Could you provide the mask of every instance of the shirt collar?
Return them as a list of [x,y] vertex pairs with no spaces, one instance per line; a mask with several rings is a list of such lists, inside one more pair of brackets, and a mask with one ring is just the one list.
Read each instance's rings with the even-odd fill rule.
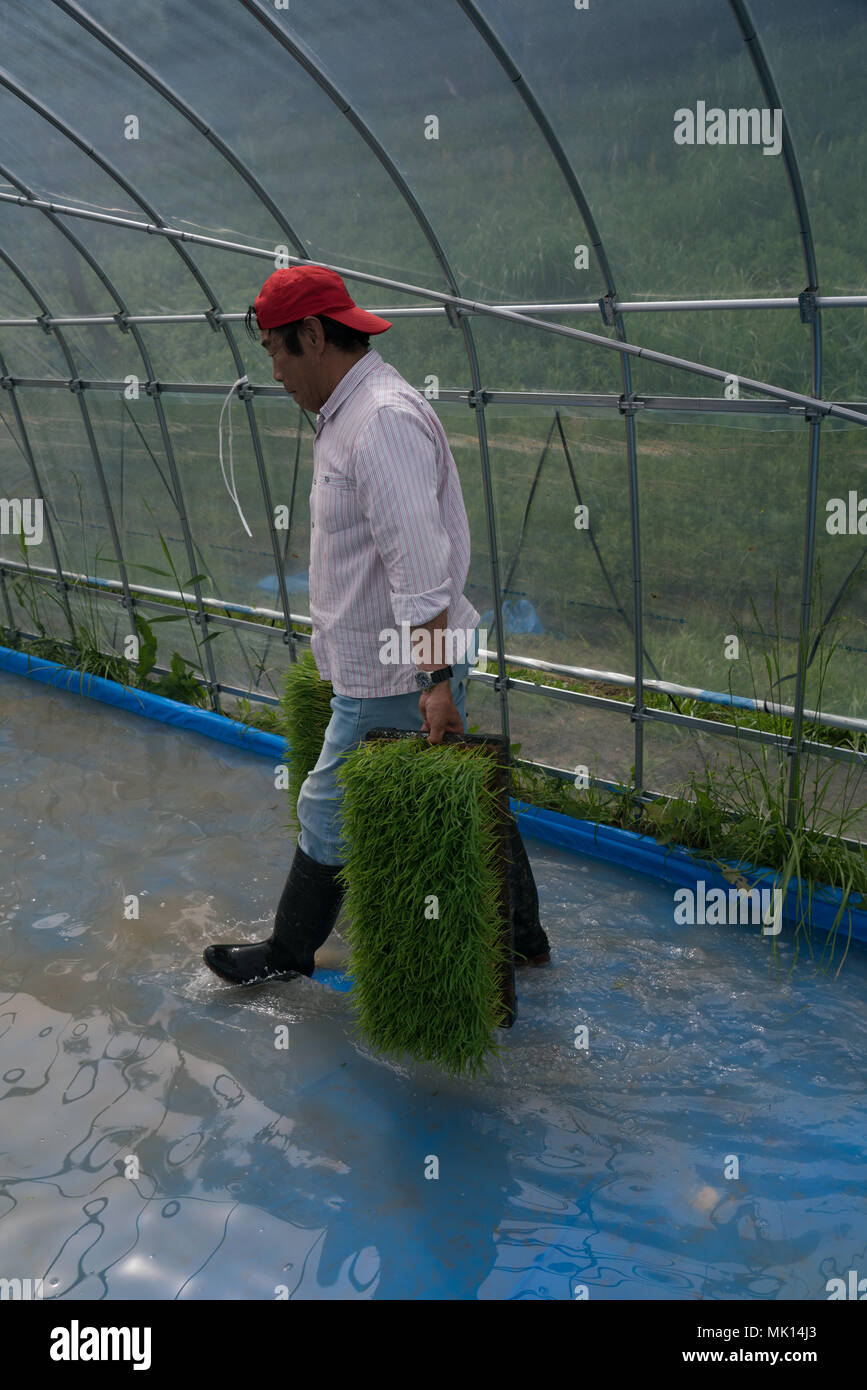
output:
[[381,355],[374,348],[369,348],[367,352],[354,364],[338,383],[319,411],[317,419],[317,428],[321,426],[347,398],[369,372],[382,363]]

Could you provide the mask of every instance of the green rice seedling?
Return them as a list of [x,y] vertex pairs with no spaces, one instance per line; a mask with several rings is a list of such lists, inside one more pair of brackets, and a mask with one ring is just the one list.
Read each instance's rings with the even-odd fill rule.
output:
[[46,586],[39,583],[32,572],[28,547],[25,543],[23,533],[19,533],[17,539],[22,560],[26,566],[26,573],[10,572],[9,583],[18,604],[26,611],[37,636],[33,638],[25,638],[16,633],[13,638],[11,629],[5,629],[16,648],[42,658],[64,664],[68,662],[68,649],[71,644],[59,640],[49,633],[40,616],[39,607],[40,599],[46,599],[62,611],[63,603],[54,592],[43,593]]
[[497,765],[485,745],[432,744],[421,738],[391,741],[370,740],[348,755],[336,774],[344,789],[345,882],[350,956],[347,968],[354,981],[352,999],[361,1033],[382,1054],[410,1054],[415,1060],[432,1062],[453,1077],[488,1073],[487,1060],[503,1051],[491,1034],[505,1020],[500,981],[510,963],[500,915],[501,866],[498,847],[498,807],[492,779]]
[[331,714],[332,684],[320,677],[312,652],[308,649],[286,670],[280,701],[280,706],[286,738],[286,759],[289,771],[288,789],[289,805],[289,824],[296,829],[300,828],[297,816],[297,802],[301,787],[308,773],[317,762]]
[[[124,658],[104,651],[104,640],[92,590],[75,579],[68,586],[70,595],[81,593],[87,614],[73,621],[70,640],[55,639],[48,634],[38,614],[39,599],[45,599],[62,609],[62,601],[35,578],[31,571],[29,553],[20,534],[18,540],[27,568],[26,575],[13,576],[12,586],[19,603],[25,608],[39,636],[34,640],[20,640],[16,643],[21,649],[79,671],[127,684],[128,665]],[[77,474],[73,474],[77,490],[85,568],[89,567],[87,556],[81,481]],[[98,546],[93,564],[94,570],[102,558]]]
[[254,709],[250,700],[245,697],[240,697],[234,711],[226,711],[227,715],[248,726],[277,735],[285,734],[285,720],[280,710],[268,705]]
[[[169,672],[153,682],[152,688],[163,694],[189,704],[200,705],[206,703],[207,693],[203,647],[223,634],[217,629],[202,637],[198,635],[189,604],[181,599],[176,601],[169,600],[166,606],[174,608],[177,604],[179,611],[151,618],[150,625],[145,625],[148,642],[152,637],[151,629],[154,624],[186,620],[198,660],[198,667],[178,652],[172,652]],[[141,563],[126,566],[127,570],[142,569],[159,577],[172,579],[179,594],[190,586],[209,580],[203,572],[192,575],[182,583],[163,533],[156,525],[154,514],[146,500],[142,497],[143,504],[154,522],[161,548],[169,566],[168,570]],[[218,693],[213,691],[214,708],[219,709]],[[138,624],[140,635],[144,629]]]
[[[846,764],[842,788],[832,785],[840,779],[840,763],[805,758],[795,783],[791,784],[788,765],[792,731],[791,721],[774,713],[774,745],[753,745],[737,739],[737,765],[725,767],[716,792],[733,814],[717,841],[719,855],[770,867],[776,871],[772,886],[786,893],[791,883],[796,886],[795,961],[803,938],[812,958],[809,924],[815,890],[823,883],[840,889],[843,896],[821,958],[833,959],[839,929],[845,914],[850,926],[841,968],[851,940],[851,907],[860,907],[867,889],[867,861],[862,848],[855,850],[843,842],[847,831],[863,816],[862,767]],[[826,623],[804,635],[803,659],[816,661],[816,704],[820,709],[827,670],[838,644],[835,624]],[[783,686],[785,665],[780,649],[777,595],[775,591],[775,633],[772,640],[763,631],[753,604],[754,621],[762,632],[766,690],[777,691]],[[746,648],[754,688],[758,691],[748,644]],[[820,611],[820,604],[814,602],[813,613]],[[810,737],[806,727],[801,736]]]
[[[795,887],[795,923],[793,969],[803,942],[813,958],[810,924],[815,892],[824,885],[841,890],[841,900],[819,962],[833,961],[842,922],[847,921],[846,949],[837,970],[843,967],[851,938],[851,909],[862,909],[867,898],[867,852],[863,845],[847,842],[846,834],[863,815],[862,767],[856,766],[804,758],[799,779],[791,780],[789,761],[793,728],[792,720],[773,711],[764,718],[775,739],[772,744],[757,744],[737,738],[734,761],[693,773],[678,795],[644,810],[642,828],[662,842],[689,848],[699,860],[712,863],[727,877],[740,880],[740,866],[748,864],[773,871],[771,886],[784,893]],[[753,602],[753,618],[760,637],[757,663],[765,675],[760,681],[754,671],[752,646],[740,630],[755,698],[782,698],[776,693],[787,679],[779,634],[778,594],[775,590],[775,633],[765,632]],[[816,634],[806,635],[803,660],[815,663],[817,707],[821,708],[827,668],[839,644],[827,619]],[[803,738],[824,734],[824,728],[804,726]],[[738,729],[742,726],[741,710],[735,708],[732,721]],[[779,964],[778,941],[772,940],[772,959]]]

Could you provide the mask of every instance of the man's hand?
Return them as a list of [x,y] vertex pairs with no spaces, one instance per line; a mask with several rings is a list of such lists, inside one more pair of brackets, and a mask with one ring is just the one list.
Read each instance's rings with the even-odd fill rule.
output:
[[419,705],[424,721],[422,732],[429,732],[429,742],[435,744],[443,742],[443,736],[447,731],[463,735],[465,731],[460,715],[454,703],[449,681],[444,681],[421,693]]

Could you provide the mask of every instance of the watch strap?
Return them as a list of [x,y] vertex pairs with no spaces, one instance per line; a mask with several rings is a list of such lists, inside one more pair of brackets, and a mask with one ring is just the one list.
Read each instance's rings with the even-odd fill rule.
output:
[[[417,672],[416,677],[417,685],[420,690],[430,689],[435,685],[451,679],[454,674],[453,667],[449,665],[432,672]],[[429,680],[423,681],[422,676],[429,677]]]

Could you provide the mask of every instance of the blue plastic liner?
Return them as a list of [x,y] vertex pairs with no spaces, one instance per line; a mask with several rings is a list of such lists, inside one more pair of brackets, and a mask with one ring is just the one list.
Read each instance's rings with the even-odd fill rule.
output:
[[[661,845],[651,837],[559,814],[511,798],[510,804],[522,831],[556,847],[618,864],[624,868],[692,889],[699,882],[726,890],[733,886],[718,868],[699,860],[687,849]],[[8,648],[0,647],[0,668],[179,728],[183,728],[272,759],[285,760],[287,745],[284,737],[260,731],[214,712],[191,707],[156,694],[129,687]],[[828,886],[815,889],[810,910],[810,927],[831,932],[842,898],[842,890]],[[837,931],[867,942],[867,911],[849,909],[842,914]],[[753,886],[773,886],[774,870],[726,860]],[[790,922],[797,921],[799,880],[792,880],[783,901],[783,917]],[[340,971],[322,971],[332,988],[348,990],[352,982]],[[807,904],[807,889],[802,887],[803,903]]]
[[[628,869],[694,890],[697,883],[702,882],[709,888],[731,889],[733,885],[720,868],[696,857],[697,852],[661,844],[651,837],[589,821],[576,819],[514,800],[512,805],[520,829],[547,843],[620,865]],[[831,931],[842,900],[842,890],[826,885],[815,887],[809,913],[810,926],[825,932]],[[773,887],[775,870],[732,860],[719,860],[736,871],[753,887]],[[853,937],[867,942],[867,912],[850,908],[842,913],[837,930],[847,937],[850,930]],[[784,896],[782,910],[784,919],[794,923],[798,918],[798,892],[802,892],[802,908],[808,905],[808,888],[797,879],[792,879]]]
[[196,732],[225,743],[269,756],[285,757],[286,741],[281,737],[261,731],[210,711],[195,708],[154,693],[126,686],[104,678],[70,669],[45,659],[0,646],[0,669],[19,674],[53,687],[67,690],[132,713],[138,714],[166,724]]

